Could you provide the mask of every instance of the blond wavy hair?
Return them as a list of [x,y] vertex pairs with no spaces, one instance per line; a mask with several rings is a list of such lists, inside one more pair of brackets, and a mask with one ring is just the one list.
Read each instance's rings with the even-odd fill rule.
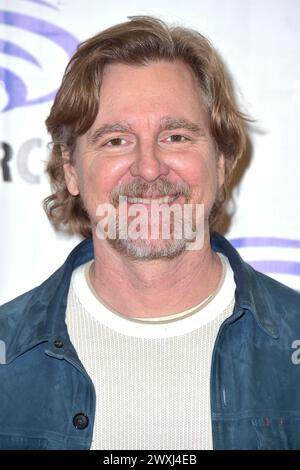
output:
[[225,183],[218,195],[210,215],[210,228],[215,229],[221,221],[230,177],[239,158],[246,152],[247,142],[247,117],[239,111],[228,74],[216,51],[206,37],[193,30],[178,26],[169,26],[157,18],[146,16],[133,16],[126,22],[110,27],[79,45],[67,67],[61,84],[46,122],[47,129],[52,138],[52,148],[47,168],[53,193],[42,202],[50,221],[57,227],[65,226],[73,232],[86,237],[91,237],[91,223],[80,196],[71,196],[66,185],[63,169],[62,146],[67,146],[71,157],[75,146],[77,136],[84,134],[92,125],[97,115],[99,103],[99,93],[104,68],[106,64],[117,63],[146,65],[151,61],[163,60],[171,62],[180,59],[190,66],[198,80],[208,109],[211,133],[218,149],[225,156]]

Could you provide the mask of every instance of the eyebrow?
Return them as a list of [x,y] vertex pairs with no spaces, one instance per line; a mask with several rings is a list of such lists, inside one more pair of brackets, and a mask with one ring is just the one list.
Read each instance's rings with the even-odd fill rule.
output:
[[105,135],[110,133],[119,132],[131,132],[133,131],[131,127],[128,123],[122,122],[115,122],[117,123],[106,124],[95,130],[92,134],[88,139],[88,142],[92,145],[96,143],[98,139],[99,139]]
[[171,116],[166,116],[162,118],[160,125],[160,129],[161,131],[166,130],[174,130],[182,128],[190,131],[196,134],[197,135],[201,136],[205,135],[205,131],[204,131],[203,127],[198,124],[184,118],[178,117],[180,118],[169,117]]
[[[176,118],[168,116],[164,116],[160,122],[159,131],[170,130],[185,129],[190,131],[199,136],[205,135],[204,129],[198,124],[181,117]],[[117,132],[134,132],[132,127],[129,123],[125,122],[114,122],[116,123],[105,124],[94,131],[88,139],[89,143],[92,145],[96,143],[99,139],[107,134]]]

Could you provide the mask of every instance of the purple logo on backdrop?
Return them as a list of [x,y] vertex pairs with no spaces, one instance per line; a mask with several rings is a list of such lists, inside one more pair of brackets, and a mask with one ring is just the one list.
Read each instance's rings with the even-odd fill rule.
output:
[[274,253],[275,257],[277,248],[279,256],[272,259],[248,260],[249,264],[257,270],[265,273],[282,274],[300,275],[300,262],[294,260],[280,259],[286,253],[285,249],[300,249],[300,240],[295,240],[282,238],[268,237],[248,237],[244,238],[235,238],[230,240],[234,247],[241,251],[244,248],[251,247],[259,249],[259,247],[274,248]]
[[[0,24],[11,26],[30,32],[39,36],[45,37],[55,43],[66,52],[70,58],[78,43],[78,39],[68,32],[58,26],[41,19],[19,13],[0,10]],[[0,65],[0,79],[5,85],[5,89],[8,96],[8,101],[5,107],[2,111],[7,111],[18,107],[22,107],[46,102],[51,100],[55,97],[56,90],[52,90],[42,96],[32,99],[28,99],[27,94],[27,87],[22,75],[22,70],[20,67],[20,72],[16,73],[7,67]],[[0,38],[0,53],[20,58],[32,64],[40,70],[42,67],[38,59],[22,45],[16,44],[14,40],[6,40]],[[36,3],[57,10],[57,7],[43,0],[28,0],[26,1]],[[55,62],[52,67],[55,69]]]
[[56,10],[58,10],[58,7],[46,1],[42,0],[24,0],[27,1],[35,3],[46,6],[52,8]]

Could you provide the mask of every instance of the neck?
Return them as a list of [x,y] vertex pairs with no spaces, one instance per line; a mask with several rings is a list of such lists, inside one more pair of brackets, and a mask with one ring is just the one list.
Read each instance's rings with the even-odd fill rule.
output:
[[90,272],[91,282],[97,294],[101,298],[114,309],[125,315],[132,317],[154,317],[174,314],[190,308],[198,304],[212,293],[216,288],[221,276],[222,267],[218,257],[211,249],[208,232],[205,237],[203,249],[195,251],[186,251],[176,258],[170,260],[166,259],[158,260],[132,260],[117,252],[105,241],[101,241],[94,237],[94,243],[95,261]]

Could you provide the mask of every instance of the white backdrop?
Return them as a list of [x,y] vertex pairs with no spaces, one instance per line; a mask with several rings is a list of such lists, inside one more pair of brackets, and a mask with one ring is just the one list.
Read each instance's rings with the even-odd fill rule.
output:
[[0,244],[0,304],[38,284],[58,268],[78,239],[55,234],[42,210],[41,201],[50,191],[44,168],[49,138],[45,131],[44,123],[49,111],[53,94],[59,85],[66,64],[77,43],[106,27],[125,20],[128,15],[145,14],[156,15],[167,21],[179,23],[197,29],[210,38],[221,54],[234,78],[242,108],[256,119],[252,134],[253,152],[251,161],[235,194],[236,209],[230,229],[226,235],[238,248],[245,259],[261,270],[289,285],[300,290],[300,200],[298,196],[299,178],[300,90],[300,0],[186,0],[180,3],[172,0],[129,0],[125,2],[118,0],[103,1],[95,0],[0,0],[0,213],[1,217]]

